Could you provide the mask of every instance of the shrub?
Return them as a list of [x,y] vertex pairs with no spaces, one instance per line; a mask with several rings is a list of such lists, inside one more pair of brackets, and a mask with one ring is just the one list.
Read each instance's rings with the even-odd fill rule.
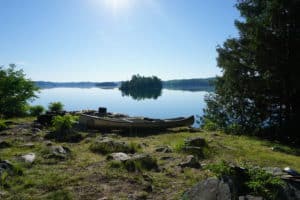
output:
[[54,117],[52,121],[52,125],[54,130],[54,132],[61,133],[70,133],[72,131],[72,127],[75,122],[75,121],[74,117],[68,114],[67,115],[61,116],[59,115]]
[[246,184],[250,190],[251,190],[254,195],[259,195],[264,197],[267,199],[277,199],[280,189],[284,184],[284,183],[279,177],[275,177],[271,174],[266,172],[265,170],[258,168],[251,168],[248,170],[249,180],[245,182],[247,183]]
[[221,177],[225,175],[233,175],[234,173],[234,172],[231,167],[230,167],[226,161],[221,161],[220,163],[214,164],[209,164],[206,168],[213,172],[216,176],[220,178]]
[[40,105],[35,105],[37,106],[30,106],[29,109],[29,114],[32,116],[38,116],[42,114],[45,110],[45,109],[44,107]]
[[60,102],[51,102],[48,107],[49,111],[54,112],[62,112],[63,110],[64,105]]

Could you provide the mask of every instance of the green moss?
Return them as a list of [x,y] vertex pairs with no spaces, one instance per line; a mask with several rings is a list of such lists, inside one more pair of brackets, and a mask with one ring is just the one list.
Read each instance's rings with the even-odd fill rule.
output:
[[93,152],[98,153],[105,154],[117,152],[129,153],[133,153],[138,152],[140,148],[139,148],[137,144],[133,143],[128,143],[130,144],[123,142],[110,140],[104,141],[100,141],[96,139],[90,146],[90,150]]

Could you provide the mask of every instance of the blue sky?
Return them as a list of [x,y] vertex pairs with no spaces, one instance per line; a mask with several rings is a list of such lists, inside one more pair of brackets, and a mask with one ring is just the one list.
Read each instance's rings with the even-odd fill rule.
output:
[[151,75],[156,75],[165,80],[183,78],[210,77],[220,73],[220,69],[216,67],[216,46],[223,43],[229,37],[235,37],[237,32],[234,26],[234,20],[240,16],[234,6],[235,0],[212,0],[208,1],[192,0],[25,0],[0,0],[0,65],[6,65],[10,63],[17,63],[32,80],[62,81],[115,81],[129,79],[132,74]]

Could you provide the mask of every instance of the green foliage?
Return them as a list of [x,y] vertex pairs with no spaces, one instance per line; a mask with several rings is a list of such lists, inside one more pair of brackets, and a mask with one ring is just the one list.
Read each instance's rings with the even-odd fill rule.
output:
[[211,120],[207,118],[206,117],[203,121],[202,128],[207,131],[217,131],[219,128],[217,124]]
[[76,122],[73,116],[69,114],[62,116],[59,115],[54,117],[52,121],[53,130],[58,133],[71,133],[72,131],[72,127],[75,122]]
[[234,171],[232,169],[228,164],[227,162],[223,160],[219,163],[215,164],[210,164],[206,166],[206,169],[208,169],[213,172],[216,176],[220,178],[225,175],[233,175]]
[[120,168],[124,167],[124,166],[121,161],[110,161],[108,164],[109,168],[119,169]]
[[0,131],[7,129],[7,125],[6,125],[5,121],[0,119]]
[[45,109],[44,107],[40,105],[35,105],[37,106],[30,106],[29,109],[29,114],[32,116],[38,116],[42,114],[45,110]]
[[63,190],[56,190],[58,191],[54,191],[47,195],[47,199],[56,200],[72,200],[73,198],[69,191]]
[[31,80],[26,78],[23,70],[16,70],[16,65],[10,64],[8,68],[6,69],[0,66],[0,117],[9,117],[22,116],[26,114],[27,101],[32,100],[37,97],[35,93],[39,89],[35,85]]
[[277,199],[280,189],[284,184],[284,183],[279,177],[275,177],[271,174],[259,168],[251,168],[248,170],[248,174],[250,178],[246,183],[246,184],[253,193],[253,195],[259,195],[264,197],[267,199]]
[[19,176],[23,175],[23,170],[20,165],[14,164],[9,169],[0,171],[0,189],[1,187],[5,188],[9,188],[13,183],[13,179],[15,176]]
[[295,67],[300,65],[299,60],[300,52],[297,48],[300,46],[299,33],[300,24],[296,23],[300,16],[299,8],[300,2],[295,0],[288,1],[276,0],[265,1],[249,0],[239,0],[236,5],[237,8],[240,12],[242,19],[234,22],[239,32],[239,37],[227,39],[222,46],[218,46],[217,50],[218,54],[217,62],[223,73],[221,77],[217,77],[215,83],[215,95],[211,95],[206,99],[207,103],[207,107],[204,117],[215,123],[220,127],[230,131],[248,133],[264,136],[270,136],[283,140],[283,139],[300,142],[300,138],[296,131],[300,118],[299,113],[298,98],[300,94],[300,87],[298,75],[300,73],[299,68]]
[[125,169],[126,169],[131,172],[137,171],[141,171],[148,170],[157,169],[157,160],[149,156],[146,157],[142,159],[130,159],[123,162]]
[[60,102],[51,102],[48,106],[49,111],[52,112],[62,112],[63,110],[64,105]]
[[174,151],[179,153],[180,151],[181,153],[185,145],[184,140],[179,140],[175,141],[172,145],[172,149],[173,147]]
[[213,172],[216,176],[220,178],[224,176],[230,176],[233,178],[238,178],[240,182],[239,183],[239,187],[241,187],[245,186],[246,191],[247,191],[252,194],[257,196],[261,196],[267,199],[277,199],[279,194],[279,192],[284,184],[284,183],[280,178],[273,175],[260,168],[254,167],[249,167],[245,168],[243,177],[236,177],[235,171],[227,162],[223,161],[222,162],[215,164],[209,164],[206,168]]
[[231,123],[233,124],[228,125],[225,130],[226,133],[237,134],[235,135],[243,134],[244,130],[245,131],[241,125],[236,123]]
[[138,75],[133,75],[130,81],[128,81],[122,82],[121,87],[119,88],[122,92],[122,95],[129,96],[131,96],[133,99],[140,100],[148,98],[157,99],[161,94],[162,86],[162,82],[158,77],[154,76],[150,77],[146,77]]

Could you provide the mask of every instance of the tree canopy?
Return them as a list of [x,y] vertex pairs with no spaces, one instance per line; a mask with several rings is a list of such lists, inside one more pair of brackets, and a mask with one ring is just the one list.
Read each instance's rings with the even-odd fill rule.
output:
[[161,95],[162,85],[162,80],[155,76],[149,77],[148,77],[137,75],[133,75],[130,81],[126,81],[121,83],[120,90],[122,91],[122,95],[129,96],[136,100],[151,99],[156,99]]
[[35,85],[31,80],[26,78],[23,70],[16,70],[16,65],[10,64],[8,68],[0,67],[0,116],[7,117],[21,116],[26,112],[27,102],[28,100],[32,100],[37,97],[35,93],[39,89]]
[[236,7],[240,12],[242,18],[234,22],[239,32],[239,37],[227,39],[222,46],[218,46],[217,50],[218,54],[217,62],[219,67],[223,70],[223,75],[217,78],[215,82],[215,94],[212,94],[206,98],[207,104],[207,109],[205,109],[204,122],[208,121],[216,123],[219,128],[230,130],[235,129],[236,132],[243,133],[248,133],[282,139],[300,139],[295,131],[300,118],[299,106],[300,94],[299,88],[300,84],[298,79],[300,62],[299,63],[300,53],[299,49],[300,43],[300,1],[294,0],[287,1],[283,0],[238,0]]

